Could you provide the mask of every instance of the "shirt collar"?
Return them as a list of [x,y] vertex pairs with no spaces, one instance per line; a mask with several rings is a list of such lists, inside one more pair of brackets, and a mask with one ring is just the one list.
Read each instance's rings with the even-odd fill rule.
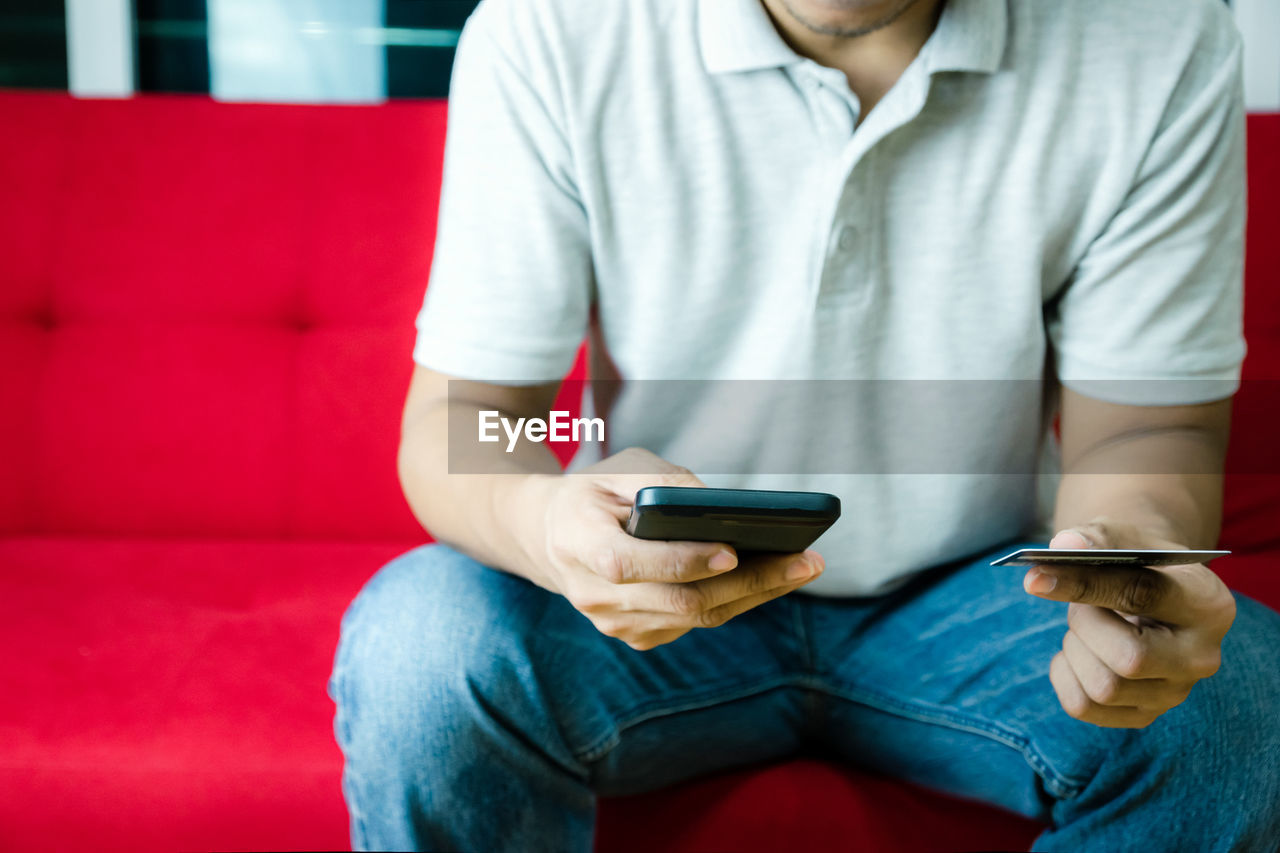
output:
[[1005,52],[1008,35],[1008,0],[948,0],[935,30],[925,47],[925,66],[929,73],[948,71],[994,73],[999,69]]
[[699,0],[699,35],[704,62],[708,70],[714,74],[750,71],[784,66],[802,60],[785,42],[778,33],[761,0]]
[[[699,0],[699,35],[704,62],[711,73],[733,73],[785,66],[802,60],[778,34],[761,0]],[[930,74],[942,71],[969,71],[992,73],[998,70],[1005,50],[1008,31],[1007,0],[947,0],[937,27],[923,50],[926,68]]]

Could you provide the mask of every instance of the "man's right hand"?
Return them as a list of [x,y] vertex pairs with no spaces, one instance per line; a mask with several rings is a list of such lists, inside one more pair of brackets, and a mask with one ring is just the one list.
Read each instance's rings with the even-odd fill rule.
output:
[[603,634],[622,640],[636,650],[647,650],[673,641],[694,628],[718,626],[749,609],[793,591],[821,574],[825,561],[815,552],[751,557],[740,561],[733,548],[721,543],[669,542],[636,539],[623,529],[638,489],[648,486],[706,486],[694,474],[642,449],[628,449],[575,474],[537,479],[547,489],[544,540],[528,550],[563,596]]

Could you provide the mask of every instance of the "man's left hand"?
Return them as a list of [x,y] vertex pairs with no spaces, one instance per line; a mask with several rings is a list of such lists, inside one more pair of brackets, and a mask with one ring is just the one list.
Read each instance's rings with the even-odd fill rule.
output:
[[[1061,651],[1051,661],[1050,678],[1063,708],[1071,717],[1105,727],[1142,728],[1185,700],[1196,682],[1215,673],[1220,665],[1222,640],[1235,618],[1235,599],[1222,581],[1203,564],[1133,569],[1079,566],[1035,566],[1024,577],[1025,591],[1046,599],[1069,602],[1067,631]],[[1182,545],[1148,535],[1134,526],[1101,519],[1059,532],[1050,543],[1051,548],[1141,548],[1184,549]]]

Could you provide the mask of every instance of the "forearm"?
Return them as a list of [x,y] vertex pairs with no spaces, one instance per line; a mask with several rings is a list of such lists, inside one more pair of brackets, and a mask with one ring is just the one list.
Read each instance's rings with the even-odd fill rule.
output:
[[1102,450],[1064,473],[1058,492],[1054,524],[1056,530],[1078,527],[1101,517],[1139,528],[1150,535],[1192,548],[1214,548],[1221,525],[1223,481],[1219,451],[1193,439],[1182,439],[1176,435],[1141,439]]
[[501,445],[460,445],[457,451],[469,454],[465,466],[470,470],[484,470],[484,474],[450,473],[448,437],[450,405],[456,419],[460,414],[475,421],[482,406],[444,401],[404,424],[398,460],[400,483],[415,517],[436,538],[490,566],[520,575],[547,589],[557,591],[535,555],[543,534],[543,516],[549,489],[562,472],[558,460],[545,444],[521,441],[509,454]]

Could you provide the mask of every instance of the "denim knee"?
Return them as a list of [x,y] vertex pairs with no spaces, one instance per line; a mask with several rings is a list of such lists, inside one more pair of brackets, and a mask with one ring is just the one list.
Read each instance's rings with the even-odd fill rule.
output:
[[444,545],[426,545],[400,556],[380,570],[361,591],[345,614],[330,690],[338,709],[336,732],[349,761],[360,756],[377,761],[384,771],[398,765],[421,768],[425,760],[437,764],[459,753],[454,747],[474,737],[478,728],[490,727],[493,713],[523,716],[522,724],[537,728],[546,711],[533,691],[537,689],[531,643],[541,613],[549,605],[552,594],[523,579],[480,564]]
[[580,836],[590,837],[590,792],[581,784],[585,773],[560,738],[557,720],[548,710],[537,672],[557,663],[533,664],[547,655],[534,649],[541,621],[558,597],[525,580],[484,566],[442,545],[418,547],[388,564],[361,591],[346,613],[329,692],[337,706],[335,731],[345,759],[342,784],[351,819],[352,840],[357,849],[504,849],[515,838],[545,838],[544,849],[582,847]]
[[1280,729],[1274,717],[1280,706],[1280,614],[1250,599],[1238,595],[1237,619],[1223,642],[1223,666],[1217,674],[1195,686],[1189,700],[1170,714],[1182,712],[1177,719],[1181,748],[1186,753],[1203,790],[1228,810],[1237,809],[1241,836],[1257,844],[1246,849],[1273,850],[1280,841]]
[[1166,804],[1162,819],[1184,826],[1182,837],[1187,849],[1211,849],[1273,852],[1280,837],[1280,731],[1273,718],[1280,702],[1280,615],[1256,602],[1238,595],[1237,619],[1223,642],[1223,665],[1217,674],[1197,684],[1186,701],[1159,718],[1149,728],[1130,732],[1141,743],[1128,760],[1130,777],[1139,787],[1152,786]]
[[403,554],[378,571],[356,598],[343,617],[337,657],[328,689],[338,707],[337,735],[349,762],[366,758],[385,768],[392,763],[420,761],[440,734],[435,729],[452,727],[453,683],[462,664],[460,648],[472,629],[461,616],[468,606],[479,612],[484,605],[477,578],[475,593],[467,593],[466,575],[487,570],[482,566],[466,566],[466,557],[441,546],[425,546]]

